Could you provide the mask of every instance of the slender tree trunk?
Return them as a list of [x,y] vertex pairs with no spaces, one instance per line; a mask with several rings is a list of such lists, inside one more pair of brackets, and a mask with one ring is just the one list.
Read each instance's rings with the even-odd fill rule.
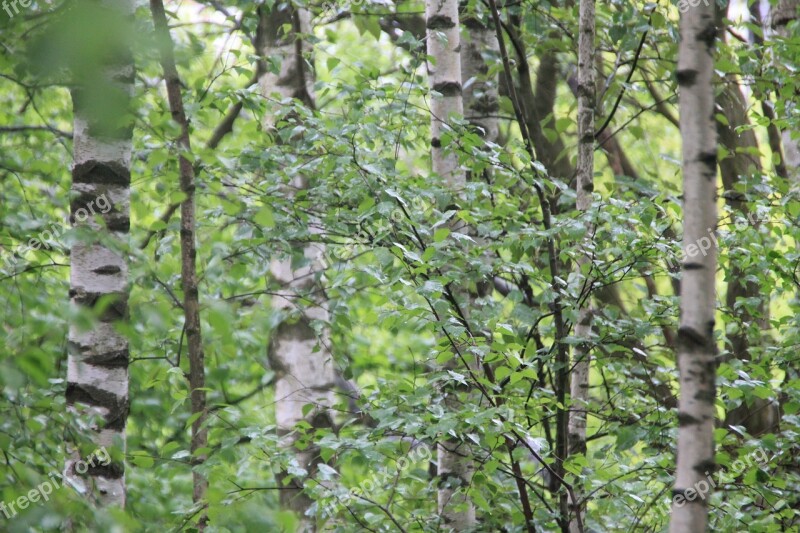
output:
[[[71,92],[74,111],[74,157],[70,208],[72,225],[86,230],[92,241],[76,240],[70,249],[70,300],[74,307],[91,309],[102,300],[106,308],[88,330],[71,323],[68,336],[68,359],[66,403],[81,419],[97,416],[103,419],[91,437],[97,448],[105,448],[113,458],[125,457],[126,423],[129,410],[129,347],[127,338],[116,330],[114,323],[128,320],[128,266],[127,251],[130,223],[130,171],[133,125],[129,107],[134,85],[135,70],[132,55],[125,42],[108,43],[107,63],[98,69],[98,80],[78,79]],[[105,466],[92,466],[85,472],[76,471],[76,462],[82,458],[76,449],[65,462],[65,478],[103,505],[125,505],[126,493],[123,462],[114,461]],[[132,19],[134,6],[131,2],[120,2],[110,7],[123,19]],[[119,109],[106,109],[93,99],[101,86],[109,101],[119,101]],[[113,450],[119,442],[122,450]]]
[[[324,263],[324,246],[320,244],[297,245],[306,261],[304,265],[293,268],[291,257],[271,262],[271,272],[282,288],[272,301],[273,309],[280,317],[279,324],[272,334],[268,351],[271,366],[276,374],[276,425],[284,447],[293,451],[297,465],[312,476],[321,459],[316,446],[301,449],[293,447],[299,436],[295,428],[299,422],[307,421],[315,428],[331,427],[333,423],[330,409],[335,402],[335,367],[330,351],[329,313],[320,278]],[[310,15],[307,10],[276,4],[272,11],[261,7],[256,46],[261,57],[277,59],[280,63],[279,73],[266,72],[259,81],[262,93],[269,99],[297,99],[309,107],[314,108],[313,75],[306,56],[312,51],[302,36],[310,32]],[[306,514],[313,502],[303,491],[304,478],[282,473],[278,482],[286,488],[279,493],[282,508],[296,512],[300,521],[297,531],[314,531],[316,522]],[[306,177],[298,175],[286,190],[286,195],[308,186]],[[269,112],[264,121],[268,129],[275,125]],[[309,404],[316,406],[304,416],[303,407]],[[309,232],[319,227],[312,219]],[[320,333],[314,328],[315,323],[321,324]],[[288,25],[292,31],[283,32]]]
[[[192,424],[191,448],[193,469],[193,501],[195,505],[205,508],[205,495],[207,488],[207,479],[197,470],[207,457],[201,450],[207,448],[208,441],[205,423],[207,416],[204,371],[204,355],[202,343],[199,295],[196,262],[195,178],[193,163],[182,154],[191,152],[188,118],[185,113],[181,91],[181,83],[174,59],[174,47],[169,31],[162,0],[151,0],[150,4],[160,48],[160,60],[164,74],[169,105],[173,118],[182,130],[177,142],[183,152],[179,157],[180,188],[185,197],[181,205],[180,243],[181,251],[181,278],[183,295],[184,327],[186,333],[189,363],[189,380],[192,416],[194,420]],[[204,530],[207,524],[207,514],[202,510],[198,522],[198,530]]]
[[[594,120],[596,100],[596,90],[594,70],[595,60],[595,0],[580,0],[579,11],[578,68],[578,126],[577,193],[577,209],[586,214],[592,206],[594,163]],[[581,307],[575,330],[576,338],[582,341],[575,348],[572,378],[570,391],[571,401],[569,420],[570,455],[586,454],[586,407],[588,400],[590,360],[591,355],[590,344],[592,313],[587,297],[586,304]],[[593,232],[593,224],[587,222],[584,252],[578,258],[576,267],[580,276],[591,281],[592,249],[590,243]],[[577,502],[572,502],[572,512],[585,514],[585,506]],[[578,531],[578,522],[573,518],[570,522],[570,531]],[[584,284],[586,290],[591,290],[590,286]]]
[[[448,123],[451,118],[463,116],[460,50],[460,30],[458,8],[458,0],[426,0],[427,53],[433,59],[428,65],[429,81],[432,92],[430,97],[431,123],[431,153],[433,173],[445,179],[454,195],[458,195],[466,182],[466,176],[458,162],[458,155],[452,146],[442,146],[442,138],[449,128]],[[438,509],[446,527],[459,531],[475,526],[475,510],[466,493],[472,477],[474,469],[469,448],[464,443],[451,439],[439,444],[437,452],[439,482]],[[458,390],[448,390],[446,394],[445,405],[450,410],[459,410]]]
[[[619,342],[626,349],[619,351],[614,349],[606,355],[613,357],[631,358],[632,374],[646,383],[645,394],[649,395],[665,408],[670,409],[677,407],[677,399],[668,383],[652,379],[657,368],[650,359],[647,347],[638,339],[630,337]],[[627,176],[638,182],[641,178],[617,140],[607,128],[597,139],[598,146],[604,150],[608,164],[615,176]],[[612,306],[617,309],[624,315],[629,315],[617,285],[608,285],[592,290],[592,296],[600,306]],[[671,329],[666,326],[661,327],[667,347],[674,347],[674,335]],[[656,293],[654,282],[649,274],[642,274],[652,296]],[[568,83],[575,97],[578,97],[578,82],[575,76],[569,78]],[[596,60],[595,64],[596,68],[595,79],[605,79],[602,67],[602,61]],[[668,239],[675,239],[673,228],[668,228],[664,235]],[[595,118],[599,111],[595,108]],[[597,83],[594,90],[597,91]]]
[[677,350],[680,390],[678,413],[679,422],[676,476],[670,531],[674,533],[690,533],[706,531],[708,516],[707,493],[700,497],[698,492],[714,469],[715,378],[717,349],[714,337],[716,251],[716,231],[717,135],[714,114],[714,93],[712,84],[715,29],[714,4],[694,6],[681,15],[678,69],[680,123],[682,136],[684,199],[683,207],[684,227],[683,249],[685,258],[680,294],[680,326],[678,331]]

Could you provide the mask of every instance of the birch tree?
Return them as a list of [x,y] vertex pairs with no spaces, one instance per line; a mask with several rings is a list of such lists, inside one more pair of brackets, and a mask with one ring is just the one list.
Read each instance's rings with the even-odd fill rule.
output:
[[[309,474],[313,473],[319,461],[318,449],[312,446],[301,449],[294,446],[299,436],[296,429],[298,422],[307,421],[314,427],[331,427],[332,421],[330,409],[335,401],[335,370],[330,348],[329,313],[324,293],[321,289],[321,275],[325,250],[323,244],[297,244],[288,257],[271,261],[271,273],[281,287],[271,302],[279,323],[272,334],[268,351],[271,368],[275,371],[276,423],[283,447],[293,450],[296,466]],[[278,74],[267,70],[259,81],[262,94],[273,104],[290,105],[293,99],[309,107],[314,108],[313,73],[309,59],[310,47],[304,36],[310,32],[310,13],[305,9],[278,3],[271,10],[261,7],[256,44],[259,54],[280,63]],[[313,519],[306,514],[313,502],[303,491],[303,477],[284,472],[278,477],[282,487],[288,483],[280,492],[281,507],[297,513],[301,521],[299,530],[310,531],[315,527]],[[308,187],[308,176],[298,175],[285,188],[286,194]],[[267,128],[275,127],[275,117],[268,111],[264,121]],[[301,266],[293,266],[292,254],[303,257]],[[316,232],[319,225],[309,220],[309,233]],[[305,405],[315,406],[304,414]]]
[[708,516],[707,494],[698,495],[698,484],[707,483],[706,477],[714,470],[715,381],[717,349],[714,336],[716,251],[716,232],[717,136],[714,116],[713,53],[716,34],[714,13],[715,5],[688,8],[680,17],[680,37],[677,76],[679,87],[680,130],[682,139],[683,199],[684,234],[683,245],[684,260],[680,292],[680,323],[677,342],[677,361],[679,373],[678,438],[676,474],[670,531],[677,533],[706,531]]
[[[119,445],[125,453],[126,425],[129,409],[128,384],[129,342],[114,325],[128,319],[128,260],[126,251],[130,226],[130,172],[133,124],[129,108],[133,89],[135,69],[131,52],[122,36],[118,41],[109,42],[103,65],[90,67],[89,71],[97,74],[97,79],[77,79],[71,90],[74,115],[74,133],[70,220],[73,227],[83,229],[85,238],[76,239],[70,248],[70,300],[75,309],[100,310],[98,320],[87,329],[76,323],[71,324],[68,337],[67,404],[87,425],[96,446],[110,449]],[[96,465],[83,472],[76,471],[82,456],[75,450],[66,461],[65,476],[71,484],[103,505],[126,505],[124,463],[112,462],[105,466]],[[132,1],[99,7],[112,13],[108,19],[123,28],[133,13]],[[105,92],[103,101],[99,99],[100,91]],[[97,425],[90,421],[100,419]]]
[[465,173],[459,169],[457,153],[451,147],[442,147],[442,135],[448,131],[449,118],[463,116],[463,105],[461,83],[460,42],[460,33],[458,13],[458,2],[451,0],[426,0],[427,53],[431,60],[428,65],[429,81],[432,92],[430,100],[431,122],[431,155],[433,172],[446,180],[449,186],[456,191],[465,185],[466,179]]
[[[675,487],[673,531],[736,530],[744,513],[751,530],[797,530],[800,486],[795,436],[800,402],[797,377],[798,191],[784,164],[781,132],[795,128],[796,13],[778,0],[763,42],[734,20],[742,6],[714,10],[715,22],[684,23],[685,54],[677,77],[679,11],[704,10],[703,1],[682,1],[664,12],[625,2],[459,3],[458,24],[398,5],[227,5],[215,2],[158,13],[156,24],[140,19],[143,46],[129,45],[138,64],[132,148],[129,117],[106,100],[129,100],[131,83],[99,0],[24,5],[9,1],[0,67],[0,332],[0,530],[47,530],[57,521],[79,531],[126,529],[134,520],[149,531],[219,526],[242,531],[346,530],[589,531],[625,523],[635,530],[663,530],[673,508],[658,503]],[[109,428],[115,429],[111,457],[121,464],[120,437],[127,437],[126,507],[80,512],[94,505],[100,482],[121,482],[122,464],[79,466]],[[364,388],[357,405],[333,400],[331,356]],[[673,450],[671,424],[680,436],[677,479],[664,475],[664,456]],[[120,370],[127,359],[131,400],[126,433],[115,430],[126,403]],[[677,79],[681,79],[686,176],[679,163]],[[159,65],[153,35],[174,37],[174,57]],[[432,80],[456,53],[460,56],[460,80]],[[64,469],[64,439],[76,450],[63,489],[53,468]],[[589,58],[589,7],[595,8],[594,69]],[[679,200],[686,203],[686,263],[676,247],[684,228]],[[202,446],[202,393],[206,389],[209,445]],[[83,246],[114,256],[90,265]],[[117,155],[84,157],[90,143]],[[70,302],[70,248],[74,249],[73,306]],[[459,81],[463,110],[449,106]],[[312,32],[303,6],[320,20]],[[75,149],[75,184],[66,176]],[[576,52],[581,74],[567,70]],[[430,58],[431,80],[418,71]],[[130,220],[123,203],[130,182]],[[459,48],[447,30],[461,29]],[[683,268],[683,320],[678,322]],[[712,222],[715,192],[719,237]],[[716,266],[706,257],[718,246]],[[60,222],[72,214],[73,230]]]
[[[589,212],[592,206],[594,163],[594,150],[595,78],[594,74],[595,56],[595,0],[580,0],[579,11],[578,67],[577,77],[578,119],[577,196],[576,208],[585,215]],[[586,454],[586,406],[588,398],[590,361],[590,343],[592,311],[589,305],[585,304],[579,308],[578,321],[575,326],[575,337],[581,341],[575,348],[570,388],[571,404],[569,419],[569,428],[570,454]],[[592,254],[591,238],[594,226],[587,219],[586,234],[583,245],[584,250],[578,258],[576,266],[578,279],[591,280]],[[573,512],[578,513],[585,513],[584,507],[573,501]],[[578,531],[578,523],[573,519],[570,523],[570,531]],[[590,284],[582,283],[585,292],[591,290]]]
[[[431,116],[431,156],[433,173],[443,178],[455,196],[466,184],[466,175],[459,166],[457,152],[453,149],[453,145],[443,146],[443,136],[450,130],[449,121],[463,115],[459,14],[457,0],[426,0],[427,53],[430,58],[428,69],[431,96],[429,101]],[[438,474],[440,478],[440,486],[438,494],[438,511],[447,526],[460,531],[468,528],[475,524],[475,510],[465,491],[469,485],[473,474],[473,467],[468,449],[465,444],[453,439],[449,439],[437,446]],[[457,410],[459,405],[456,390],[446,391],[445,406],[451,410]]]

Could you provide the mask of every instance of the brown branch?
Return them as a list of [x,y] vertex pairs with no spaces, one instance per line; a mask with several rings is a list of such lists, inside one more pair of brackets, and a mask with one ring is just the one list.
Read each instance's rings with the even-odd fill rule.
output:
[[184,154],[191,152],[189,124],[185,111],[181,91],[181,84],[174,57],[174,46],[170,34],[162,0],[150,0],[150,6],[154,22],[171,115],[182,131],[178,139],[181,150],[179,157],[180,185],[184,198],[180,205],[181,215],[180,243],[181,247],[181,277],[183,293],[184,320],[187,340],[189,363],[189,380],[192,417],[193,415],[191,447],[193,470],[193,502],[202,509],[197,526],[201,533],[207,525],[208,519],[204,501],[208,483],[204,476],[195,469],[206,460],[206,453],[197,453],[208,446],[206,423],[207,415],[204,368],[204,356],[202,342],[198,285],[196,261],[195,208],[194,195],[196,184],[193,164]]
[[[222,121],[216,127],[206,144],[206,148],[211,149],[215,149],[220,143],[225,136],[233,131],[233,124],[238,117],[243,107],[244,102],[240,99],[237,103],[230,107]],[[249,88],[257,83],[264,70],[261,62],[258,62],[256,70],[252,77],[248,81],[245,88]]]
[[48,125],[24,125],[22,126],[6,126],[0,127],[0,133],[23,133],[31,131],[46,131],[62,137],[71,139],[74,135],[70,132],[63,131]]

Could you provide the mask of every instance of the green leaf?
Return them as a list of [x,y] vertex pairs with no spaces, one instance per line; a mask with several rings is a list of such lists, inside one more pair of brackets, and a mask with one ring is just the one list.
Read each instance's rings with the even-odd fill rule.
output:
[[259,224],[261,227],[268,228],[273,228],[275,225],[272,208],[264,204],[259,210],[254,217],[255,222]]
[[132,455],[131,460],[136,466],[142,468],[147,469],[151,468],[154,464],[154,459],[148,455],[143,452],[134,452]]

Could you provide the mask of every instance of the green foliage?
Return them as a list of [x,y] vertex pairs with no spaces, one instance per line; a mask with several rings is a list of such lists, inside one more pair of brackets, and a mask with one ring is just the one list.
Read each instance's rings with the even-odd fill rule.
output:
[[[256,68],[249,38],[255,33],[253,4],[228,1],[229,17],[181,7],[172,23],[193,22],[174,29],[197,170],[198,256],[209,407],[209,459],[198,469],[209,478],[208,512],[213,531],[292,531],[298,519],[280,510],[278,472],[286,471],[304,480],[318,516],[331,530],[434,531],[442,527],[436,507],[437,479],[429,475],[430,450],[446,437],[468,442],[479,467],[468,493],[477,507],[481,531],[523,531],[524,518],[511,462],[519,464],[530,494],[536,530],[557,531],[558,497],[547,489],[547,471],[514,436],[534,441],[544,462],[555,466],[556,367],[553,307],[559,298],[570,334],[560,341],[572,347],[581,342],[571,331],[582,305],[594,300],[588,453],[565,462],[566,481],[590,494],[586,525],[598,531],[661,531],[667,527],[674,466],[675,414],[658,395],[659,386],[678,392],[671,334],[677,328],[678,300],[674,290],[680,258],[680,134],[657,106],[677,116],[673,71],[678,37],[676,7],[617,1],[598,4],[598,34],[604,69],[598,127],[624,92],[609,128],[639,174],[621,176],[598,149],[593,209],[579,214],[569,176],[534,172],[513,123],[501,120],[502,142],[488,144],[461,122],[445,141],[474,179],[456,193],[429,172],[428,92],[422,41],[407,31],[393,44],[378,24],[385,3],[362,3],[353,17],[322,24],[346,5],[316,10],[318,24],[313,37],[317,109],[261,97],[256,87],[245,87]],[[30,10],[43,18],[12,18],[0,60],[2,124],[48,124],[50,129],[0,133],[0,389],[0,501],[11,502],[62,469],[67,443],[86,441],[88,429],[66,412],[64,400],[67,326],[96,317],[75,315],[68,306],[69,242],[82,236],[67,228],[71,138],[71,106],[65,70],[85,83],[96,79],[112,34],[132,45],[137,68],[131,221],[130,321],[119,326],[130,339],[131,406],[126,457],[127,510],[98,511],[68,487],[0,526],[9,531],[56,530],[70,517],[76,529],[138,531],[190,528],[199,516],[191,501],[187,359],[182,315],[178,216],[161,219],[168,206],[179,201],[176,132],[164,97],[146,9],[138,9],[134,38],[84,4],[65,11]],[[719,415],[759,399],[780,400],[783,410],[779,433],[750,437],[741,427],[717,428],[718,468],[732,476],[710,498],[712,530],[776,531],[797,526],[796,434],[800,425],[796,346],[799,342],[797,189],[773,172],[765,128],[771,120],[751,108],[764,173],[741,177],[740,189],[760,223],[734,223],[743,215],[721,206],[718,402]],[[299,446],[317,447],[324,462],[316,472],[304,472],[275,434],[273,370],[266,356],[271,332],[283,318],[269,306],[278,285],[270,276],[269,261],[288,257],[298,267],[307,261],[297,245],[312,242],[326,245],[325,270],[318,272],[330,304],[333,357],[340,373],[360,388],[355,410],[343,392],[333,429],[298,426]],[[761,48],[732,41],[719,47],[719,79],[734,75],[755,87],[749,98],[773,97],[777,127],[797,130],[794,77],[782,66],[798,62],[795,38],[768,46],[782,61],[764,62]],[[514,4],[534,72],[544,51],[555,51],[564,80],[575,57],[576,8],[542,2]],[[565,158],[572,159],[575,145],[574,98],[561,82],[551,117],[541,117],[544,137],[565,140]],[[119,114],[122,103],[98,80],[85,101],[101,118]],[[243,106],[232,132],[215,150],[203,146],[232,105]],[[725,289],[740,275],[759,289],[756,296],[725,303]],[[582,272],[574,269],[589,222],[596,228],[591,240],[593,262]],[[534,184],[544,187],[554,206],[552,227],[545,230]],[[741,333],[750,341],[749,360],[729,359],[733,339]],[[738,470],[733,465],[760,449],[767,453],[767,462]],[[555,242],[560,275],[554,283],[546,245]],[[47,228],[58,228],[39,250],[24,247]],[[626,80],[644,31],[648,31],[635,76]],[[300,175],[310,184],[289,198],[285,187]],[[497,279],[511,290],[479,292],[479,283]],[[465,399],[457,412],[445,407],[448,393]],[[419,12],[422,4],[404,2],[397,10]],[[511,105],[503,97],[500,111],[506,119]],[[266,129],[261,118],[274,116],[274,128]],[[490,365],[491,378],[473,363]]]

